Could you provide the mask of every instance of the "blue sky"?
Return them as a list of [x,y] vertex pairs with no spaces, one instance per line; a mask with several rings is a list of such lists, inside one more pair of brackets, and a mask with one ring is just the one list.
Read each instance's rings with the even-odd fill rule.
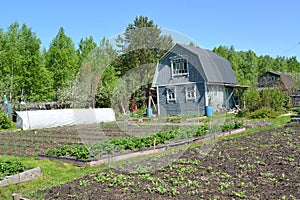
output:
[[92,36],[98,44],[103,37],[110,38],[115,35],[123,32],[128,24],[133,22],[134,18],[141,15],[147,16],[151,19],[161,28],[174,30],[186,35],[191,38],[204,48],[211,49],[220,45],[230,46],[233,45],[236,50],[253,50],[257,55],[286,56],[290,57],[295,55],[300,61],[300,1],[294,0],[287,0],[283,1],[275,0],[254,0],[250,1],[232,0],[188,0],[184,1],[168,0],[109,0],[105,1],[95,0],[76,1],[58,0],[45,1],[37,0],[11,0],[1,2],[0,23],[0,28],[6,30],[11,23],[17,21],[21,24],[26,23],[35,32],[42,42],[42,47],[48,48],[51,42],[57,34],[59,27],[64,27],[66,34],[71,37],[74,43],[77,44],[81,38]]

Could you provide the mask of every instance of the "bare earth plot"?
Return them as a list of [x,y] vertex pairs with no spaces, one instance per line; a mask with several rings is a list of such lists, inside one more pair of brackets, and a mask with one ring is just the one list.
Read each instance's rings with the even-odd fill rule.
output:
[[[204,157],[199,156],[199,147],[188,149],[179,159],[168,165],[152,172],[143,172],[143,169],[139,169],[136,173],[126,173],[112,168],[95,174],[88,175],[80,179],[55,187],[38,192],[45,195],[45,199],[244,199],[300,199],[300,124],[291,124],[282,129],[275,129],[261,132],[237,138],[223,140],[217,143],[211,152]],[[163,157],[157,159],[157,162],[163,161]]]

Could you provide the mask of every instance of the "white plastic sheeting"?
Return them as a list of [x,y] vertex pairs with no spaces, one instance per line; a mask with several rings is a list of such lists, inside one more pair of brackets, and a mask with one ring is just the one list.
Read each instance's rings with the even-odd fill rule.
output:
[[69,125],[86,124],[96,123],[101,122],[108,122],[115,121],[115,115],[114,111],[110,108],[100,108],[98,109],[72,109],[50,110],[23,111],[17,112],[17,128],[25,130],[32,129],[48,128],[53,127]]

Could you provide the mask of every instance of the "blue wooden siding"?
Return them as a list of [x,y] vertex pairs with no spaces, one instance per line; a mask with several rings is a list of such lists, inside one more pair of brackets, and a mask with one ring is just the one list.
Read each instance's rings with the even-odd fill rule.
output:
[[[160,86],[158,89],[160,112],[161,115],[175,115],[191,113],[197,113],[204,114],[205,103],[204,92],[204,84],[202,83],[197,83],[196,86],[196,96],[195,100],[187,100],[186,97],[186,87],[190,87],[195,84],[176,85],[170,86]],[[166,90],[170,88],[171,89],[175,89],[176,91],[176,101],[167,101],[167,97]]]

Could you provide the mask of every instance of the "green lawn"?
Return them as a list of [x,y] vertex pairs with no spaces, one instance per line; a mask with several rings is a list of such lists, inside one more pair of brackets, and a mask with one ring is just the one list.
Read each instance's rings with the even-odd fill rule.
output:
[[40,160],[36,158],[20,157],[5,155],[0,155],[0,160],[10,160],[14,161],[17,160],[22,162],[26,167],[31,168],[40,167],[44,175],[30,182],[14,185],[10,185],[4,188],[0,188],[0,199],[12,199],[11,195],[14,193],[25,195],[29,195],[35,194],[37,190],[47,188],[56,185],[62,184],[71,180],[73,180],[88,174],[94,173],[104,169],[108,166],[104,165],[95,168],[85,167],[76,167],[72,165],[60,162],[53,161],[47,160]]

